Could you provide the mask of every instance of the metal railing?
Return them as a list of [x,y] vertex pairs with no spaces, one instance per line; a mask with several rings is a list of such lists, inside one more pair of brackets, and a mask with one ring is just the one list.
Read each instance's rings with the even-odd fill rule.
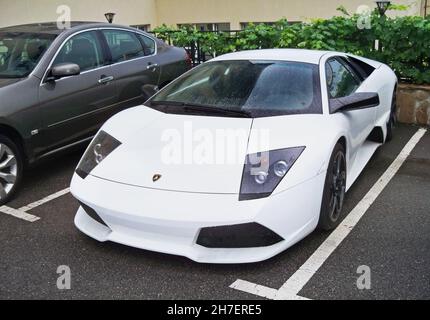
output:
[[[196,66],[209,60],[215,57],[214,52],[208,52],[203,49],[200,40],[192,41],[184,46],[184,48],[189,54],[191,58],[193,66]],[[172,45],[177,45],[172,39],[171,35],[178,31],[167,31],[162,33],[150,32],[155,36],[164,40],[167,44]],[[232,38],[236,38],[238,34],[244,30],[231,30],[229,31],[196,31],[199,33],[221,33],[228,36]]]

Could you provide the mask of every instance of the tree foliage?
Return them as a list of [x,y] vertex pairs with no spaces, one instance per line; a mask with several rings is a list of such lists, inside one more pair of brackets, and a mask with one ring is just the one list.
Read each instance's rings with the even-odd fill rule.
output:
[[[251,24],[236,34],[225,32],[214,33],[210,32],[200,32],[191,27],[183,27],[179,29],[171,28],[164,25],[153,31],[157,36],[178,46],[186,47],[193,43],[199,43],[202,50],[213,57],[226,53],[245,50],[272,48],[294,48],[341,51],[366,57],[380,61],[390,65],[403,80],[421,84],[425,83],[430,84],[430,19],[417,16],[408,16],[392,18],[380,17],[375,10],[366,18],[357,14],[351,15],[342,7],[338,9],[344,14],[330,19],[316,19],[306,23],[298,23],[290,24],[287,20],[283,19],[272,25],[262,24]],[[375,40],[379,40],[379,49],[375,49]],[[371,19],[364,23],[362,19]]]

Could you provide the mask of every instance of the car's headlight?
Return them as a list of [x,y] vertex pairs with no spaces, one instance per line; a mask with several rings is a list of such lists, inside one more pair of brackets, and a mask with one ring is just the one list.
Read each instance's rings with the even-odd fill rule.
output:
[[112,152],[122,144],[120,142],[105,132],[101,130],[98,135],[94,139],[86,151],[78,166],[75,172],[84,180],[92,170],[99,164]]
[[248,155],[246,161],[244,168],[239,199],[240,201],[264,198],[269,197],[273,192],[300,156],[305,149],[305,147],[294,147],[296,148],[291,148],[276,150]]

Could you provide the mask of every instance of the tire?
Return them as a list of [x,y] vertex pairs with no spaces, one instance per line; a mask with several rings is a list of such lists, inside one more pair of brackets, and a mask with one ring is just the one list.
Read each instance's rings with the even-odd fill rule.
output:
[[397,90],[394,90],[393,94],[391,110],[390,118],[387,124],[387,131],[386,142],[388,142],[392,140],[393,138],[393,130],[395,127],[397,123]]
[[18,189],[22,179],[23,171],[23,156],[21,151],[19,147],[12,140],[5,136],[0,135],[0,206],[5,204],[10,201]]
[[325,182],[323,194],[322,203],[318,228],[327,231],[333,230],[341,223],[342,214],[341,216],[346,187],[346,162],[345,149],[339,142],[335,147],[330,159]]

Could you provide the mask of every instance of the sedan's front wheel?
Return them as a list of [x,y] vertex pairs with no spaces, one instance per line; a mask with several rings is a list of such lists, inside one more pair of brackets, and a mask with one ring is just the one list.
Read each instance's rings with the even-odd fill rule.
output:
[[346,178],[347,174],[346,169],[346,160],[344,147],[339,142],[335,147],[332,155],[330,161],[327,172],[324,189],[320,217],[318,226],[319,228],[327,231],[332,230],[338,226],[341,221],[341,215],[346,189]]
[[11,140],[7,136],[0,135],[0,205],[3,205],[9,201],[12,197],[16,191],[18,187],[22,177],[23,167],[23,162],[21,153],[17,145]]

